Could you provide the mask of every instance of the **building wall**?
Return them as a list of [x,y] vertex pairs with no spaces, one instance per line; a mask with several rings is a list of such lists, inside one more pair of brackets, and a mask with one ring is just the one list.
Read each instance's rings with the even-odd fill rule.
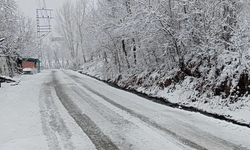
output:
[[1,75],[4,76],[8,76],[9,75],[9,71],[6,61],[5,57],[0,57],[0,63]]
[[22,64],[23,68],[36,68],[36,63],[34,62],[23,62]]

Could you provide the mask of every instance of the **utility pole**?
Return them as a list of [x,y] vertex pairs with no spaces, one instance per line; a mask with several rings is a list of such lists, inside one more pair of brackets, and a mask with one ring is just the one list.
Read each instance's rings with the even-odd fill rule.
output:
[[37,32],[38,48],[38,58],[41,62],[42,60],[42,51],[41,53],[42,46],[42,42],[43,38],[47,36],[51,31],[52,27],[51,29],[51,19],[53,19],[52,17],[52,13],[53,9],[50,9],[43,8],[39,9],[36,9],[36,14],[37,28]]

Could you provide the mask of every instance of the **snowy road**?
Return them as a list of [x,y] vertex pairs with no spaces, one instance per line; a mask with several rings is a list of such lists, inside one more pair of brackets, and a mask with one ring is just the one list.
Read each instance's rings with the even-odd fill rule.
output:
[[[38,110],[41,121],[36,124],[41,126],[38,140],[45,139],[43,143],[47,143],[45,147],[44,145],[39,149],[46,150],[90,150],[94,149],[103,150],[114,150],[118,149],[125,150],[186,150],[190,149],[207,150],[239,150],[250,149],[250,129],[204,116],[196,113],[170,108],[147,100],[130,93],[116,89],[91,78],[72,71],[64,70],[55,70],[35,75],[44,80],[39,87],[40,91],[37,100]],[[12,150],[10,145],[14,142],[2,143],[0,142],[0,150]],[[1,129],[8,127],[0,125]],[[32,150],[26,145],[26,150]],[[5,138],[0,136],[0,140]],[[9,120],[1,117],[1,119]]]

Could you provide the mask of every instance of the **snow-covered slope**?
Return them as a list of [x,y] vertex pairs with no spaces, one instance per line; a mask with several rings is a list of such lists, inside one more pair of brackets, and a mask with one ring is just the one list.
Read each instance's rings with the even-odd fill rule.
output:
[[[191,107],[199,111],[209,115],[214,114],[219,118],[223,118],[229,121],[234,121],[237,123],[249,126],[250,122],[250,116],[247,114],[250,114],[250,97],[247,95],[238,98],[237,102],[230,102],[229,98],[223,100],[222,96],[214,96],[211,92],[211,96],[209,96],[210,89],[203,89],[204,93],[200,94],[197,88],[202,79],[197,78],[189,76],[183,76],[175,73],[179,71],[174,70],[171,72],[166,73],[161,70],[146,70],[138,74],[125,73],[116,75],[106,71],[106,67],[104,62],[100,61],[94,61],[83,65],[82,73],[95,77],[101,80],[107,81],[125,89],[136,90],[137,92],[146,94],[150,96],[160,98],[165,101],[185,107]],[[171,78],[173,77],[182,82],[172,83]]]

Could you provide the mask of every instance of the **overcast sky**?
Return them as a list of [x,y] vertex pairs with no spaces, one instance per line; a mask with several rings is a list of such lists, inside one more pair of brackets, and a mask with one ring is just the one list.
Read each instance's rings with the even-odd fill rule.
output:
[[[29,17],[33,20],[35,21],[36,19],[36,9],[40,8],[41,6],[39,8],[39,1],[40,1],[41,4],[43,4],[43,0],[20,0],[16,0],[17,3],[20,9],[24,14],[24,15]],[[49,9],[53,9],[52,17],[55,17],[56,12],[62,5],[65,0],[45,0],[46,6]],[[55,27],[55,19],[52,19],[51,23],[52,25],[52,31],[54,31]]]
[[[19,7],[23,13],[27,16],[31,18],[35,21],[36,19],[36,9],[40,8],[39,7],[39,1],[40,1],[41,5],[43,2],[43,0],[17,0],[16,1],[19,6]],[[52,17],[55,17],[57,10],[62,6],[64,1],[67,1],[65,0],[45,0],[46,5],[48,9],[53,9]],[[52,28],[53,30],[53,25],[55,25],[55,19],[52,19]],[[97,3],[97,0],[91,0],[89,2]]]
[[[38,3],[40,1],[42,4],[43,0],[20,0],[16,0],[19,6],[19,7],[21,10],[25,15],[30,17],[35,20],[36,18],[36,9],[39,8]],[[47,8],[53,9],[54,11],[54,15],[56,12],[56,10],[62,6],[64,0],[45,0]]]

